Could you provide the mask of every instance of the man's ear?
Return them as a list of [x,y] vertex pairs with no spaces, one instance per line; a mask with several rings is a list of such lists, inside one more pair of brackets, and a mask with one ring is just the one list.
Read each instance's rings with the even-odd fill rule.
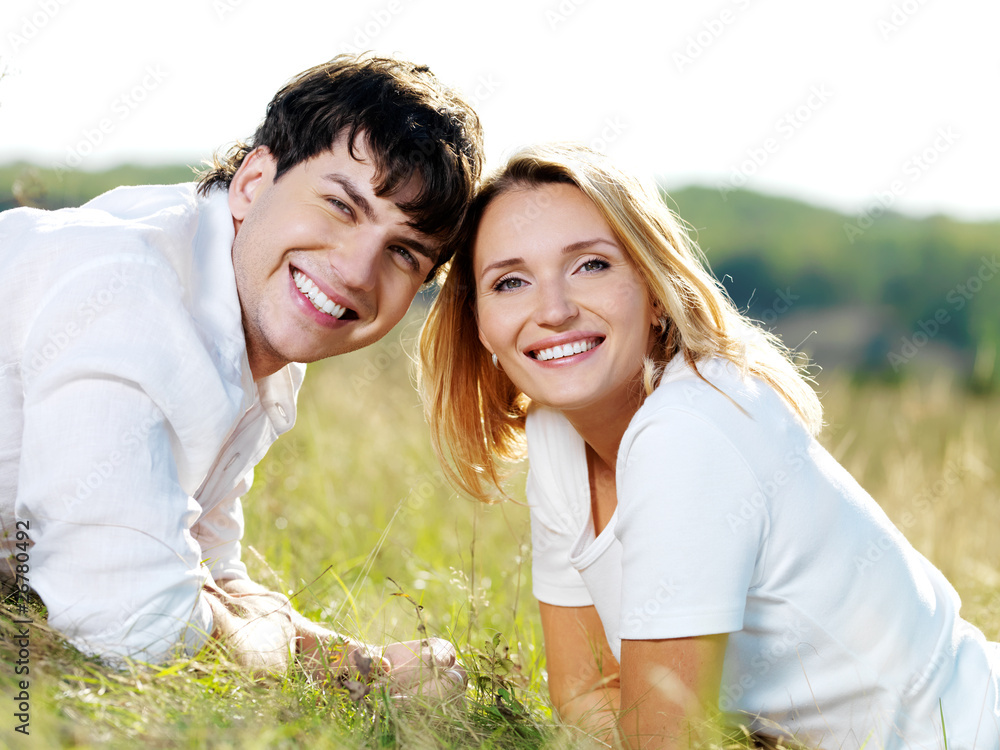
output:
[[276,163],[269,150],[262,145],[247,154],[231,180],[228,192],[228,200],[230,209],[238,230],[240,224],[246,216],[260,186],[267,183],[272,182],[276,169]]

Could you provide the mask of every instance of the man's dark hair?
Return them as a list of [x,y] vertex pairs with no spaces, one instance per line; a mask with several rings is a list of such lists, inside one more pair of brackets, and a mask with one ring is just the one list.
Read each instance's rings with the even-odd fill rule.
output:
[[443,240],[442,253],[434,268],[446,262],[451,254],[453,236],[459,227],[482,170],[482,131],[478,117],[462,96],[441,84],[427,67],[389,58],[342,55],[297,75],[276,94],[268,106],[265,117],[248,143],[237,142],[223,157],[216,153],[211,168],[200,177],[199,191],[206,195],[213,186],[227,187],[246,156],[259,145],[267,148],[277,162],[276,180],[293,167],[329,149],[338,137],[345,134],[351,157],[355,159],[355,140],[360,134],[375,165],[375,191],[378,196],[392,195],[414,174],[421,179],[421,190],[414,199],[399,205],[411,218],[410,224],[420,232]]

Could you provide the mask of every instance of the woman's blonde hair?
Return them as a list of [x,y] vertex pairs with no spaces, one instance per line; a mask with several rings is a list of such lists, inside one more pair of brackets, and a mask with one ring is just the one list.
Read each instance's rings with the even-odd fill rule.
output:
[[594,203],[645,284],[665,324],[643,371],[643,382],[647,395],[655,386],[666,364],[678,353],[697,371],[696,363],[710,357],[722,357],[735,364],[743,374],[758,377],[773,387],[790,405],[807,428],[815,434],[821,426],[822,410],[817,397],[781,341],[738,312],[719,282],[707,271],[700,251],[681,226],[681,220],[664,204],[657,191],[611,165],[605,156],[579,145],[555,144],[525,148],[485,182],[472,203],[451,266],[420,334],[419,382],[434,445],[447,477],[459,490],[488,503],[501,493],[505,464],[524,458],[524,423],[530,401],[493,363],[479,337],[476,310],[476,283],[473,271],[473,246],[480,221],[491,202],[503,193],[555,183],[575,185]]

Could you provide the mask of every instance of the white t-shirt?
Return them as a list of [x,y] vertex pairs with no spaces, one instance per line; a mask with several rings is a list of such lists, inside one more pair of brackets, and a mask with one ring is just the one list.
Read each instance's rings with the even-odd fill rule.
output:
[[[234,225],[224,189],[201,197],[190,184],[118,188],[79,208],[50,211],[16,209],[0,213],[0,298],[3,302],[0,332],[0,568],[11,578],[15,554],[25,560],[27,585],[36,589],[48,608],[49,623],[80,649],[112,659],[123,655],[157,663],[182,643],[195,650],[212,630],[212,615],[201,589],[206,578],[246,578],[240,544],[244,526],[240,497],[251,485],[253,468],[279,434],[291,428],[304,365],[290,365],[255,383],[250,374],[232,260]],[[27,527],[33,545],[26,553],[16,547],[18,530]]]
[[774,733],[773,721],[810,745],[832,748],[944,748],[940,717],[943,710],[949,748],[999,747],[998,648],[959,616],[960,599],[942,574],[907,542],[869,495],[803,428],[781,397],[758,379],[743,380],[734,366],[719,359],[698,365],[715,390],[678,357],[630,423],[620,446],[616,468],[618,508],[598,538],[594,536],[584,442],[561,413],[537,406],[530,411],[526,426],[530,465],[526,494],[531,508],[534,594],[540,601],[559,606],[596,606],[613,652],[620,659],[621,639],[655,639],[729,633],[720,696],[722,710],[745,713],[756,730]]

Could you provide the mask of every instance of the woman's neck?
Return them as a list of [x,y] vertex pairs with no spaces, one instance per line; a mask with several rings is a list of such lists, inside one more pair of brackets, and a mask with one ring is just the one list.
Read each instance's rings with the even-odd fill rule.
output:
[[617,454],[622,437],[633,417],[646,398],[640,382],[636,382],[633,387],[625,388],[620,396],[581,409],[563,412],[578,433],[601,461],[614,472],[616,464]]

